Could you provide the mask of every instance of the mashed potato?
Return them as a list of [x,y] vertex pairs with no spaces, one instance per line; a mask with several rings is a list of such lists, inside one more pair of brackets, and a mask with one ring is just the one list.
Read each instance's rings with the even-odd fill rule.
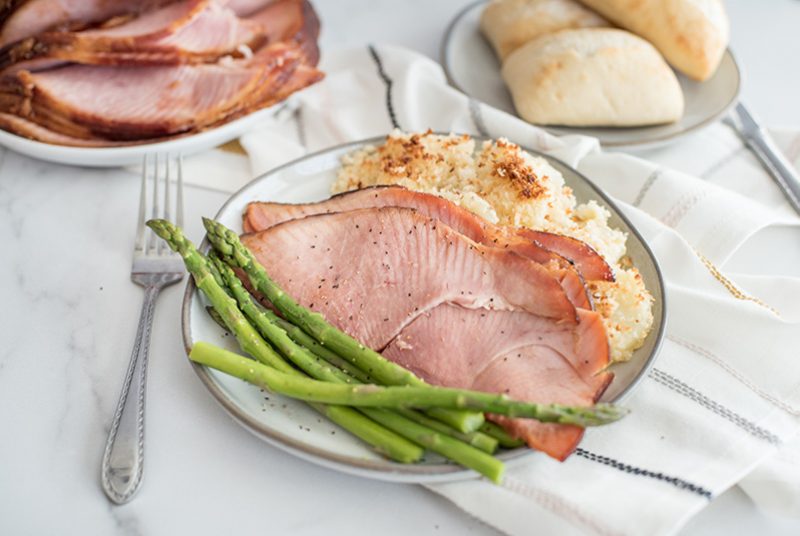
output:
[[335,193],[376,185],[396,184],[415,190],[435,194],[450,200],[493,223],[525,227],[567,235],[586,242],[602,255],[615,271],[616,282],[588,281],[587,285],[594,298],[596,309],[602,315],[608,333],[613,361],[629,360],[634,350],[641,346],[652,325],[652,300],[636,268],[625,265],[626,234],[608,225],[609,212],[594,201],[579,205],[560,173],[543,158],[532,156],[506,140],[486,141],[478,150],[473,139],[467,135],[405,134],[395,130],[382,145],[366,147],[345,156],[337,180],[331,189]]

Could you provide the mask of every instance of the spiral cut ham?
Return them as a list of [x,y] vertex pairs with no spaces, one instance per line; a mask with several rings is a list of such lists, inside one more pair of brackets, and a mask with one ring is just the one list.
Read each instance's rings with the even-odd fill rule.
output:
[[[90,147],[149,142],[199,132],[273,104],[322,78],[322,73],[317,70],[319,22],[310,4],[304,0],[252,1],[184,0],[140,4],[150,8],[74,32],[62,29],[70,24],[60,21],[45,32],[9,44],[0,51],[0,127],[20,135],[49,143]],[[68,16],[76,17],[70,23],[87,25],[96,19],[84,16],[87,7],[69,4]],[[46,5],[39,0],[18,4],[20,11]],[[24,13],[6,16],[4,30]]]
[[[571,285],[565,284],[566,271],[581,284],[579,268],[525,236],[525,230],[494,225],[442,198],[397,187],[376,187],[345,193],[319,203],[295,205],[264,202],[250,203],[244,215],[244,242],[273,278],[301,304],[323,314],[329,322],[432,384],[508,394],[515,398],[538,402],[588,406],[596,402],[614,377],[606,368],[609,363],[609,345],[602,319]],[[574,451],[583,434],[582,428],[490,415],[491,419],[535,448],[561,461]],[[589,251],[569,242],[572,253]],[[596,260],[582,263],[596,269],[601,264]]]

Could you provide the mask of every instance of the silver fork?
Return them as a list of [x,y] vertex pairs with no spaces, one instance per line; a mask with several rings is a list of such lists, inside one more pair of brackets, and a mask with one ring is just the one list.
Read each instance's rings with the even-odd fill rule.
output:
[[[175,218],[177,225],[183,226],[183,186],[182,161],[179,156],[174,164],[167,155],[159,159],[156,154],[152,158],[152,205],[148,212],[148,156],[144,157],[143,164],[137,236],[134,248],[131,281],[145,288],[145,294],[132,353],[102,459],[101,478],[103,489],[112,502],[119,504],[127,503],[139,489],[143,476],[145,397],[146,379],[150,336],[155,303],[161,289],[183,279],[184,267],[181,258],[170,250],[145,224],[149,211],[149,217],[171,219],[171,170],[177,169],[177,184]],[[163,192],[163,212],[159,202]]]

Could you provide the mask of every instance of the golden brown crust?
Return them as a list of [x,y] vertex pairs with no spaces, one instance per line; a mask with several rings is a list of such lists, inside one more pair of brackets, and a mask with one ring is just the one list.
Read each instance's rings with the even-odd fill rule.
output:
[[494,0],[487,4],[481,16],[480,23],[481,31],[491,43],[499,59],[503,61],[515,50],[528,42],[549,34],[564,30],[591,27],[607,27],[612,25],[598,14],[584,7],[576,0]]
[[[519,152],[515,151],[508,151],[503,154],[502,159],[494,161],[491,173],[495,177],[509,182],[516,190],[519,197],[523,199],[534,199],[542,195],[545,191],[531,165],[526,162]],[[496,145],[501,148],[505,148],[511,146],[518,147],[504,140],[497,140]]]
[[728,45],[729,35],[729,25],[723,2],[719,0],[580,0],[620,26],[643,37],[653,44],[672,66],[694,79],[701,81],[708,79],[714,74]]

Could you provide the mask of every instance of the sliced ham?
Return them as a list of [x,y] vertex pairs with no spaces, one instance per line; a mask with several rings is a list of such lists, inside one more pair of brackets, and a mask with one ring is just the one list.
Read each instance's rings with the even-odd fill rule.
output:
[[523,236],[520,229],[494,225],[451,202],[438,196],[418,192],[395,186],[380,186],[343,193],[317,203],[297,204],[285,204],[270,202],[251,202],[243,215],[243,228],[246,233],[265,229],[282,222],[321,213],[341,212],[362,208],[393,206],[412,208],[426,215],[440,220],[460,233],[481,244],[508,249],[548,267],[550,271],[561,283],[574,306],[591,309],[591,302],[580,273],[567,260]]
[[[558,403],[588,407],[597,401],[614,376],[604,371],[609,359],[608,346],[602,322],[596,312],[579,310],[579,322],[575,324],[561,323],[522,311],[491,311],[464,308],[451,304],[442,304],[419,316],[398,335],[383,352],[384,356],[410,370],[431,384],[507,394],[517,399],[540,403]],[[574,450],[584,431],[578,427],[543,423],[527,419],[510,419],[499,416],[489,416],[516,437],[524,439],[530,446],[560,460],[564,459]]]
[[[164,141],[163,138],[146,138],[123,141],[98,137],[85,130],[78,132],[81,137],[68,135],[50,129],[28,120],[12,114],[0,113],[0,128],[29,139],[57,145],[95,148],[108,147],[115,147]],[[281,91],[272,96],[279,100],[284,98],[293,92],[313,83],[319,79],[319,72],[309,66],[301,65],[296,70]],[[221,123],[249,113],[253,109],[241,109],[234,115],[219,122]],[[197,132],[195,131],[188,131],[182,134],[169,137],[172,139]],[[208,129],[217,125],[211,124]]]
[[0,50],[0,68],[7,74],[24,69],[31,71],[47,69],[69,62],[100,65],[173,65],[185,63],[212,62],[229,55],[241,56],[245,51],[258,47],[268,39],[258,24],[240,19],[230,10],[210,0],[186,0],[144,13],[137,17],[115,26],[75,32],[49,32],[17,42]]
[[306,0],[277,0],[269,3],[263,8],[248,15],[247,20],[259,26],[269,42],[286,41],[294,43],[300,47],[307,62],[313,65],[317,65],[319,58],[319,50],[317,44],[320,27],[319,19],[310,3]]
[[[26,138],[51,144],[92,148],[129,145],[133,142],[113,142],[109,140],[98,138],[80,138],[66,135],[46,128],[18,116],[5,113],[0,113],[0,128]],[[153,140],[144,140],[139,143],[144,143]]]
[[0,33],[4,38],[0,59],[0,128],[43,142],[90,147],[148,142],[195,133],[224,123],[273,104],[323,78],[315,66],[320,56],[316,41],[320,24],[308,0],[280,0],[273,2],[254,0],[150,0],[131,2],[124,0],[12,0],[0,4]]
[[[37,73],[22,71],[13,77],[6,77],[0,84],[0,110],[21,116],[49,129],[70,136],[87,138],[98,137],[114,140],[125,140],[166,136],[203,129],[236,116],[244,110],[256,109],[276,102],[287,95],[284,90],[301,64],[301,55],[296,47],[279,43],[263,48],[253,59],[233,61],[228,64],[188,65],[173,67],[105,67],[76,65]],[[322,76],[313,70],[313,76],[304,75],[303,82],[312,83]]]
[[570,260],[580,271],[586,280],[591,281],[595,280],[614,281],[613,271],[603,257],[589,245],[577,239],[563,235],[541,231],[536,231],[528,229],[522,229],[520,235]]
[[273,3],[277,0],[220,0],[221,3],[236,13],[239,17],[246,17],[264,8],[268,5]]
[[470,308],[504,309],[520,309],[566,324],[577,323],[577,313],[556,279],[542,266],[512,252],[477,244],[439,221],[407,208],[385,207],[314,216],[286,222],[257,233],[243,236],[243,241],[281,286],[301,304],[324,315],[330,322],[372,348],[381,349],[420,314],[448,301]]
[[[85,129],[78,129],[73,125],[62,123],[60,128],[73,132],[74,135],[64,134],[15,115],[0,112],[0,128],[26,138],[58,145],[85,147],[112,147],[163,141],[163,138],[144,138],[132,140],[112,140],[100,137]],[[284,98],[293,92],[313,83],[319,79],[320,73],[313,68],[303,65],[297,68],[281,91],[269,97],[279,100]],[[214,124],[208,125],[209,128],[244,115],[266,104],[255,102],[251,108],[242,108],[234,114]],[[187,131],[182,134],[171,136],[170,139],[194,133],[197,131]],[[2,96],[0,96],[0,103],[2,103]]]
[[0,47],[51,29],[67,27],[83,27],[102,22],[117,16],[142,13],[171,0],[12,0],[4,3],[0,11]]

